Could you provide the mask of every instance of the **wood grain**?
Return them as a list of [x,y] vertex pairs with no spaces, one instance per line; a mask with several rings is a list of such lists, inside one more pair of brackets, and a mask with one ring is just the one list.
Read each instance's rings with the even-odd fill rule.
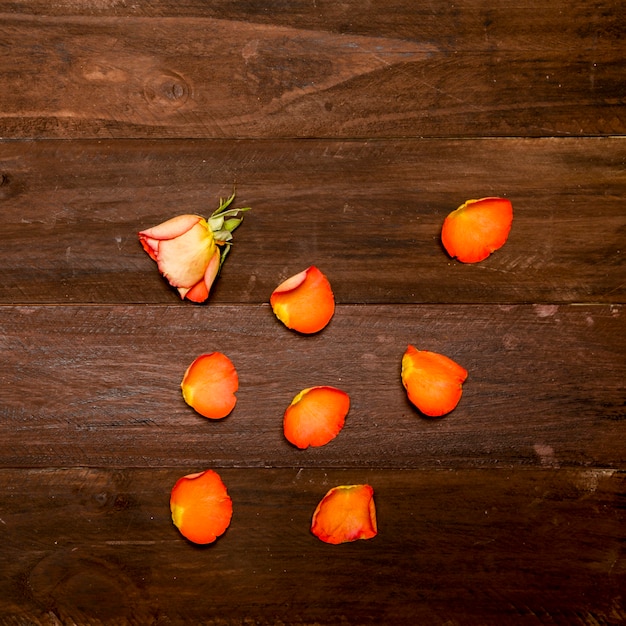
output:
[[[256,0],[0,0],[0,612],[1,626],[413,626],[620,626],[626,622],[624,541],[626,328],[624,271],[626,172],[626,11],[613,0],[492,1],[330,0],[267,2]],[[237,185],[237,204],[251,206],[208,304],[199,307],[179,300],[138,244],[137,232],[181,213],[209,214]],[[180,476],[209,467],[219,470],[234,501],[233,524],[217,543],[203,550],[184,541],[170,521],[169,490]],[[514,206],[514,226],[505,246],[479,265],[463,265],[448,258],[438,238],[444,217],[467,199],[491,195],[507,196]],[[408,343],[448,355],[470,371],[458,409],[442,419],[425,419],[408,403],[400,378],[400,359]],[[315,384],[334,384],[351,394],[351,410],[340,436],[320,449],[297,451],[282,436],[282,413],[297,391]],[[375,539],[339,546],[324,545],[309,532],[312,511],[330,486],[359,482],[374,486],[380,533]],[[314,263],[329,276],[339,306],[328,328],[311,338],[290,333],[273,316],[267,300],[278,283]],[[217,349],[231,356],[241,377],[237,405],[230,417],[214,422],[199,417],[182,399],[179,381],[193,357]]]
[[0,3],[0,36],[10,43],[0,58],[0,67],[4,88],[0,94],[0,136],[13,138],[210,137],[363,137],[605,135],[620,134],[626,130],[623,39],[626,34],[623,7],[613,2],[527,2],[520,6],[471,0],[444,7],[416,6],[412,0],[337,3],[283,3],[277,12],[260,2],[181,3],[149,2],[130,6],[121,2],[88,3],[68,1],[57,3]]
[[[269,306],[129,306],[0,307],[0,359],[4,366],[0,388],[0,456],[7,467],[51,466],[154,467],[210,464],[222,467],[358,467],[422,468],[568,466],[622,468],[624,447],[625,318],[622,306],[526,306],[341,306],[324,332],[312,337],[298,336],[278,323]],[[448,355],[470,371],[461,404],[443,419],[426,419],[410,406],[400,380],[400,360],[408,344]],[[328,446],[302,451],[290,446],[282,434],[282,415],[294,396],[304,388],[326,384],[340,387],[351,396],[351,407],[344,430]],[[215,349],[230,356],[241,378],[237,405],[231,415],[220,422],[203,419],[184,403],[179,386],[186,368],[198,355]]]
[[[212,303],[265,303],[280,281],[314,263],[328,275],[339,303],[516,303],[625,302],[624,263],[626,220],[622,199],[626,196],[626,142],[625,138],[524,139],[333,141],[84,141],[2,142],[0,156],[0,227],[2,235],[0,298],[1,303],[177,303],[178,297],[159,276],[156,267],[140,247],[136,233],[180,213],[210,214],[237,183],[239,206],[253,206],[235,236],[235,246],[211,295]],[[507,244],[483,263],[469,266],[449,260],[438,239],[445,216],[467,199],[502,194],[514,202],[514,225]]]
[[[169,519],[169,491],[176,480],[194,467],[146,470],[110,469],[0,470],[0,490],[3,549],[0,554],[0,611],[6,623],[45,625],[59,623],[100,624],[208,624],[212,625],[277,624],[438,624],[502,626],[513,624],[618,624],[626,618],[622,595],[626,577],[623,541],[625,473],[590,469],[546,469],[517,472],[486,470],[447,471],[236,469],[220,471],[233,500],[233,521],[226,534],[208,549],[191,546],[179,535]],[[313,508],[331,486],[368,481],[374,488],[380,534],[372,540],[332,547],[319,541],[308,532]]]

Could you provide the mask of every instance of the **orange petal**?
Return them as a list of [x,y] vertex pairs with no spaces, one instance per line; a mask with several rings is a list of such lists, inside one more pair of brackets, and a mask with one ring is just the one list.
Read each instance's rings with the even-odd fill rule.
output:
[[181,297],[181,298],[185,298],[193,302],[200,303],[204,302],[208,297],[209,293],[206,287],[204,280],[202,280],[197,283],[193,287],[189,289],[185,288],[178,288],[178,291]]
[[318,386],[303,390],[294,398],[285,412],[283,424],[285,438],[299,448],[304,449],[310,446],[316,447],[323,446],[337,436],[345,424],[345,418],[349,410],[350,402],[349,395],[338,389],[328,386]]
[[313,515],[311,530],[314,535],[326,543],[337,544],[363,539],[369,539],[377,535],[377,526],[375,506],[373,496],[373,488],[369,485],[356,485],[340,486],[330,489],[318,505]]
[[462,383],[467,379],[468,371],[444,355],[427,351],[420,351],[409,345],[402,359],[402,371],[401,376],[403,384],[407,391],[409,399],[423,414],[434,417],[445,415],[454,409],[460,400],[462,393]]
[[174,217],[154,227],[144,230],[139,233],[140,239],[148,239],[161,240],[172,239],[182,235],[193,228],[193,226],[203,219],[200,215],[186,214]]
[[335,307],[334,296],[329,282],[325,275],[314,265],[293,276],[282,283],[275,289],[270,298],[270,303],[275,314],[288,328],[307,334],[318,332],[328,324],[334,313]]
[[186,402],[199,413],[205,417],[215,419],[226,417],[233,409],[236,403],[235,393],[238,389],[238,376],[234,366],[230,359],[220,352],[212,352],[197,357],[185,372],[181,385],[183,396]]
[[187,475],[178,480],[171,491],[170,506],[173,522],[184,537],[197,544],[207,544],[212,542],[226,531],[232,518],[232,503],[225,486],[218,474],[212,470],[208,470],[201,472]]
[[496,250],[503,246],[507,239],[511,228],[513,216],[512,205],[508,199],[492,197],[475,200],[469,200],[448,215],[444,221],[441,234],[442,242],[449,255],[465,263],[473,263],[483,260]]
[[188,290],[183,291],[180,287],[178,290],[182,297],[194,302],[199,303],[203,302],[208,298],[211,287],[216,278],[220,268],[220,252],[217,248],[210,260],[204,276],[195,286]]

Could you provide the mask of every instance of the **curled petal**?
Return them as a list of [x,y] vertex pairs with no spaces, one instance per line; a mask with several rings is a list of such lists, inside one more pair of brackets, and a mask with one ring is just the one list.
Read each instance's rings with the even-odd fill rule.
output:
[[144,230],[139,233],[140,238],[150,239],[159,241],[177,238],[192,229],[195,225],[203,220],[202,216],[189,214],[183,214],[170,219],[154,227]]
[[204,275],[204,282],[208,293],[209,292],[220,270],[221,264],[221,256],[220,252],[217,248],[210,260]]
[[[203,278],[193,287],[184,293],[181,293],[181,297],[187,298],[188,300],[199,303],[204,301],[208,298],[211,287],[219,272],[220,266],[220,252],[216,248],[215,252],[211,258]],[[178,292],[181,292],[180,287]]]
[[276,316],[289,328],[302,333],[309,334],[320,331],[328,324],[334,313],[335,307],[334,296],[329,282],[325,275],[315,266],[310,267],[286,280],[275,289],[270,298],[270,303]]
[[181,385],[183,397],[186,403],[203,416],[212,419],[220,419],[227,416],[233,409],[236,403],[235,393],[238,389],[238,377],[235,367],[228,357],[218,351],[198,356],[187,369],[184,375]]
[[377,533],[377,524],[375,506],[373,496],[373,489],[369,484],[340,486],[330,489],[317,506],[313,515],[311,530],[314,535],[324,542],[331,544],[338,544],[363,539],[373,538]]
[[469,200],[447,216],[442,227],[441,239],[444,246],[449,255],[465,263],[473,263],[483,260],[496,250],[503,246],[507,239],[512,225],[513,214],[511,202],[506,198],[489,197],[476,200]]
[[200,303],[205,301],[208,297],[208,291],[205,284],[203,280],[202,280],[197,283],[191,289],[183,288],[177,288],[181,298],[186,299],[185,298],[193,302]]
[[197,544],[207,544],[212,542],[226,531],[232,518],[232,501],[223,482],[218,474],[212,470],[187,475],[181,478],[176,482],[171,492],[170,501],[170,508],[173,522],[184,537]]
[[303,390],[294,399],[284,413],[283,427],[285,436],[290,443],[302,449],[312,446],[316,447],[323,446],[337,436],[343,427],[350,405],[349,395],[338,389],[328,386],[319,386]]
[[402,368],[401,377],[409,399],[423,414],[433,417],[445,415],[453,410],[457,406],[462,394],[462,383],[467,379],[468,371],[446,356],[428,351],[419,351],[413,346],[409,345],[402,359]]
[[159,240],[148,237],[140,233],[139,235],[139,239],[144,251],[146,251],[152,260],[157,261],[158,253]]

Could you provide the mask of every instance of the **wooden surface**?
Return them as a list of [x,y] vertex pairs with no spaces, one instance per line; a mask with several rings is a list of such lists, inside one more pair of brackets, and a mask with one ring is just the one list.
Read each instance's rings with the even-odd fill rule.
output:
[[[626,622],[625,272],[626,226],[626,9],[621,2],[420,2],[413,0],[358,2],[115,1],[0,1],[0,438],[0,625],[252,625],[616,626]],[[237,205],[252,205],[206,306],[179,301],[137,242],[136,232],[182,212],[208,215],[237,184]],[[200,548],[185,542],[170,521],[169,492],[179,476],[210,467],[221,473],[235,504],[232,526],[212,547]],[[507,245],[476,266],[449,260],[438,239],[443,218],[467,198],[504,195],[514,203],[514,224]],[[400,381],[400,358],[408,343],[445,353],[470,371],[460,405],[443,419],[425,419],[410,407]],[[267,301],[276,284],[312,263],[328,275],[336,295],[337,312],[325,331],[309,338],[292,334],[275,319]],[[313,450],[296,450],[282,436],[282,413],[297,391],[316,384],[332,384],[349,392],[352,404],[344,430],[329,445]],[[374,486],[380,533],[372,540],[330,547],[309,533],[312,510],[331,486],[359,482]],[[196,415],[182,400],[179,381],[192,358],[211,349],[228,353],[241,376],[236,409],[227,419],[212,423]]]

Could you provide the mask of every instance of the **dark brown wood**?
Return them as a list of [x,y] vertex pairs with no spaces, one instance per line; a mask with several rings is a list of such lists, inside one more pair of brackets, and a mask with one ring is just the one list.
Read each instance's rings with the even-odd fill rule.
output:
[[[349,467],[429,468],[550,466],[621,467],[624,459],[624,398],[626,330],[623,306],[526,306],[340,306],[329,326],[319,335],[304,338],[286,329],[274,316],[269,306],[209,306],[205,308],[181,305],[168,307],[124,306],[0,307],[1,360],[4,370],[0,396],[0,455],[7,466],[74,466],[157,467],[208,462],[226,467]],[[452,414],[440,419],[426,419],[410,406],[400,380],[400,361],[408,343],[452,357],[470,372],[461,402]],[[335,385],[351,395],[351,407],[344,430],[327,446],[303,451],[290,446],[282,434],[282,414],[298,391],[316,385]],[[179,387],[186,368],[201,352],[222,351],[231,358],[241,378],[237,404],[231,416],[218,421],[204,419],[185,404]]]
[[[238,204],[253,207],[235,236],[235,245],[210,300],[219,303],[267,303],[272,290],[285,278],[314,263],[328,274],[339,303],[496,303],[625,302],[624,264],[626,221],[623,199],[626,195],[626,142],[625,138],[545,139],[326,141],[88,141],[4,142],[1,146],[0,227],[2,234],[0,303],[106,302],[177,303],[179,297],[159,278],[155,265],[142,250],[135,233],[180,213],[210,214],[237,183]],[[438,240],[444,217],[467,199],[489,195],[506,195],[514,204],[514,224],[507,244],[483,263],[469,266],[450,260]]]
[[[168,501],[171,487],[180,476],[199,467],[146,470],[110,469],[0,470],[2,549],[0,556],[0,612],[7,623],[166,624],[461,624],[504,626],[512,624],[620,624],[626,619],[622,598],[626,577],[623,541],[625,473],[599,469],[550,469],[509,472],[489,470],[441,471],[257,469],[232,469],[219,471],[233,500],[233,521],[226,534],[210,547],[200,549],[184,541],[169,519]],[[367,482],[374,487],[379,533],[374,539],[336,546],[325,545],[308,532],[314,506],[333,485]]]
[[402,0],[377,2],[283,3],[277,11],[260,2],[184,3],[150,2],[132,6],[119,2],[96,3],[2,2],[0,35],[6,43],[0,67],[4,86],[0,94],[0,135],[4,137],[258,137],[525,136],[622,133],[626,130],[623,38],[626,34],[625,10],[620,2],[526,2],[519,6],[470,0],[445,6]]
[[[388,626],[620,626],[626,622],[624,406],[626,369],[624,250],[626,246],[626,8],[616,1],[556,0],[421,2],[414,0],[331,1],[171,0],[0,0],[0,609],[2,626]],[[136,232],[184,212],[208,215],[236,184],[238,205],[252,205],[206,306],[180,302],[138,243]],[[172,525],[168,503],[171,487],[180,476],[209,467],[219,470],[235,503],[232,525],[212,547],[188,544]],[[444,217],[468,198],[504,195],[514,203],[514,224],[506,245],[480,264],[464,265],[448,258],[439,241]],[[400,358],[409,343],[451,356],[470,371],[459,407],[443,419],[425,419],[408,403],[400,378]],[[315,384],[334,384],[350,393],[351,409],[340,436],[320,449],[297,451],[282,436],[282,413],[297,391]],[[324,545],[309,532],[312,511],[330,486],[359,482],[374,486],[380,533],[375,539],[339,546]],[[314,263],[329,276],[339,306],[328,328],[311,337],[295,335],[276,321],[267,300],[279,282]],[[241,379],[235,411],[222,421],[206,421],[183,402],[181,378],[193,357],[217,349],[231,356]]]

